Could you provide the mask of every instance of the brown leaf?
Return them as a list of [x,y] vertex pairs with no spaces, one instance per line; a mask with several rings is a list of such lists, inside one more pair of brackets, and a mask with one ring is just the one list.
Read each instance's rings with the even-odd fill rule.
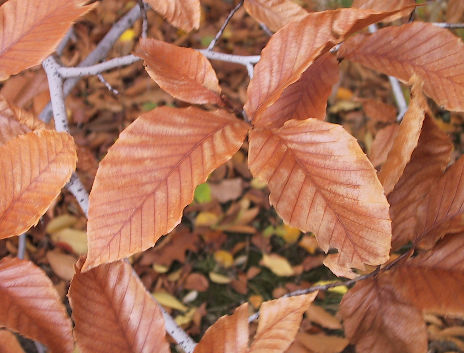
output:
[[190,290],[202,291],[206,291],[208,289],[209,285],[208,279],[203,275],[199,273],[191,273],[187,278],[184,284],[184,288]]
[[59,194],[61,189],[69,179],[76,165],[76,153],[73,139],[69,134],[48,130],[39,130],[15,138],[0,147],[0,185],[5,186],[1,191],[0,204],[0,239],[21,234],[37,223],[40,218]]
[[413,241],[416,236],[416,231],[417,219],[416,215],[418,207],[422,204],[430,188],[434,183],[443,173],[450,160],[451,153],[453,146],[448,136],[440,130],[428,113],[424,120],[422,129],[417,146],[412,155],[410,160],[405,169],[402,176],[392,192],[388,195],[388,200],[390,204],[390,215],[392,219],[392,248],[397,249],[404,245],[409,241]]
[[0,343],[1,341],[0,349],[0,353],[24,353],[24,351],[13,333],[3,329],[0,329]]
[[386,278],[371,278],[359,282],[344,295],[341,303],[340,310],[346,335],[350,342],[356,345],[356,351],[360,353],[395,353],[399,352],[418,353],[427,352],[427,338],[426,327],[420,311],[396,294],[396,289]]
[[449,0],[447,5],[446,18],[446,22],[455,23],[460,21],[464,14],[464,2],[461,0]]
[[464,111],[464,87],[459,75],[464,69],[464,64],[461,59],[464,55],[464,44],[461,39],[446,29],[440,28],[430,23],[414,22],[405,25],[384,28],[370,35],[360,34],[349,39],[340,47],[339,56],[358,62],[370,68],[398,78],[407,83],[411,77],[415,73],[424,80],[424,92],[447,110]]
[[319,57],[335,45],[341,42],[349,35],[372,23],[379,21],[393,13],[345,8],[329,11],[310,13],[300,21],[292,22],[273,35],[262,52],[261,59],[255,67],[254,74],[247,91],[247,101],[244,107],[246,113],[254,123],[261,127],[259,120],[266,109],[278,100],[285,88],[297,81],[305,70]]
[[0,31],[2,35],[0,58],[0,80],[5,80],[10,76],[38,64],[53,51],[67,31],[78,18],[92,9],[96,5],[82,6],[88,1],[80,0],[59,1],[45,0],[38,3],[34,0],[11,0],[0,7]]
[[339,320],[334,316],[329,313],[321,307],[316,305],[311,305],[309,309],[306,312],[306,318],[313,322],[314,322],[326,328],[334,330],[341,329],[341,324]]
[[75,272],[74,267],[76,260],[73,256],[63,253],[57,249],[49,251],[46,254],[47,259],[54,273],[59,277],[69,282],[73,277]]
[[339,337],[335,336],[330,336],[323,334],[308,334],[303,332],[299,332],[297,336],[296,340],[301,344],[307,348],[312,352],[317,353],[337,353],[341,352],[345,349],[349,342],[346,338]]
[[291,22],[300,20],[306,16],[308,12],[291,0],[246,0],[244,3],[244,7],[249,14],[259,22],[264,23],[271,31],[276,31],[285,25]]
[[464,164],[464,156],[460,156],[462,157],[448,169],[440,179],[434,180],[429,193],[424,201],[420,206],[418,210],[418,225],[416,229],[416,234],[422,246],[431,249],[435,243],[447,233],[456,233],[464,230]]
[[352,4],[352,8],[366,9],[370,9],[380,11],[391,11],[404,8],[409,6],[409,8],[394,15],[384,19],[385,22],[390,22],[402,17],[408,16],[411,14],[412,10],[411,6],[415,5],[415,0],[392,0],[388,1],[368,0],[354,0]]
[[26,337],[42,342],[54,353],[73,352],[73,342],[71,322],[62,303],[52,283],[45,273],[31,262],[14,258],[3,258],[0,262],[0,314],[0,325],[20,333]]
[[219,319],[211,326],[207,329],[203,337],[195,348],[194,353],[248,353],[248,303],[244,303],[236,309],[233,315],[228,316],[224,316]]
[[121,261],[100,266],[85,273],[81,273],[82,260],[76,266],[77,273],[71,283],[68,295],[72,309],[76,336],[79,347],[83,353],[98,353],[108,352],[109,346],[112,352],[153,352],[166,353],[170,352],[169,345],[165,336],[164,321],[162,313],[157,304],[134,273],[133,269],[128,263]]
[[289,121],[280,129],[253,130],[250,135],[249,165],[253,175],[266,181],[271,191],[270,200],[286,223],[305,231],[314,231],[320,246],[326,253],[330,248],[337,248],[339,253],[335,257],[337,268],[363,268],[365,264],[380,264],[387,261],[390,248],[391,228],[388,213],[388,205],[375,171],[355,139],[340,126],[315,119],[309,119],[302,121]]
[[293,341],[297,333],[302,319],[302,315],[309,307],[318,293],[316,292],[310,294],[292,297],[285,297],[263,303],[260,309],[260,317],[257,331],[249,351],[251,353],[265,352],[268,353],[277,353],[284,352],[290,345]]
[[419,309],[443,315],[464,316],[464,233],[447,236],[431,251],[422,254],[409,260],[385,275],[391,277],[397,292],[399,293],[413,305]]
[[291,119],[302,120],[309,118],[325,119],[326,113],[327,99],[331,93],[332,87],[339,79],[338,62],[332,53],[327,53],[314,61],[295,83],[292,84],[285,89],[279,99],[267,109],[264,112],[259,121],[259,125],[276,128],[280,127],[287,121]]
[[144,59],[146,69],[151,78],[164,90],[173,96],[184,101],[195,104],[220,104],[221,100],[219,96],[220,92],[219,84],[215,72],[210,63],[203,55],[196,50],[189,48],[184,48],[158,40],[152,39],[141,39],[136,55]]
[[399,180],[405,168],[411,157],[413,151],[417,145],[427,107],[427,103],[422,91],[423,83],[415,74],[412,78],[413,85],[411,94],[412,98],[407,111],[400,125],[398,133],[388,154],[387,158],[378,175],[379,179],[382,184],[387,195],[391,192],[396,184]]
[[375,99],[359,99],[362,103],[363,109],[366,115],[371,119],[375,121],[383,122],[388,123],[392,123],[396,121],[397,111],[395,107],[391,105]]
[[201,9],[199,0],[165,0],[161,1],[155,0],[147,0],[146,2],[157,12],[167,20],[171,24],[188,32],[194,29],[198,29],[200,25],[200,21]]
[[371,149],[369,154],[369,158],[373,164],[376,167],[382,164],[386,161],[388,154],[392,147],[400,128],[398,124],[392,124],[378,131],[373,142],[372,141]]
[[83,269],[85,271],[99,264],[120,259],[153,246],[159,237],[169,232],[180,222],[183,208],[192,201],[195,187],[204,181],[213,170],[226,161],[239,149],[247,133],[248,125],[226,112],[221,110],[209,112],[193,107],[178,109],[170,107],[161,107],[144,114],[123,131],[100,164],[90,196],[89,217],[87,229],[89,250],[87,259]]
[[240,197],[242,193],[244,188],[243,183],[243,178],[235,178],[231,179],[225,179],[216,184],[212,183],[208,184],[211,190],[211,195],[221,203],[225,203],[232,200],[235,200]]

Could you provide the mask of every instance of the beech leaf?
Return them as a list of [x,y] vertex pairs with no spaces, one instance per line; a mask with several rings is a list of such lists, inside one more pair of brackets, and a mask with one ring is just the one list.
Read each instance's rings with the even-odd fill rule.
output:
[[14,334],[4,329],[0,329],[0,341],[1,343],[0,348],[0,352],[3,353],[24,353],[24,351],[16,338]]
[[412,9],[411,5],[414,6],[415,4],[415,0],[391,0],[387,1],[369,0],[354,0],[352,4],[352,8],[366,9],[370,9],[380,11],[391,11],[404,8],[409,6],[409,8],[383,20],[385,22],[390,22],[402,17],[411,15]]
[[151,78],[164,90],[174,97],[193,104],[207,104],[205,103],[217,104],[221,104],[219,83],[213,68],[205,56],[196,50],[189,48],[184,48],[158,40],[152,39],[141,39],[136,55],[144,59],[147,71]]
[[71,283],[68,296],[70,301],[78,345],[83,353],[107,353],[110,347],[110,351],[115,353],[138,352],[153,352],[166,353],[170,352],[169,345],[166,339],[163,315],[157,304],[147,291],[128,263],[121,261],[100,266],[85,273],[81,272],[82,261],[78,261],[76,268],[77,273]]
[[369,154],[369,158],[375,167],[379,166],[385,162],[390,151],[392,147],[396,137],[399,131],[399,125],[393,124],[385,127],[379,130],[378,131],[373,142],[372,141],[371,149]]
[[[358,62],[370,68],[381,72],[385,74],[397,77],[407,83],[411,77],[415,73],[424,80],[424,92],[447,110],[464,111],[464,85],[460,75],[464,70],[464,63],[461,59],[464,55],[464,44],[461,39],[446,29],[437,27],[430,23],[415,22],[403,25],[384,28],[372,34],[359,34],[347,40],[341,47],[338,56]],[[422,43],[420,46],[414,43]]]
[[153,246],[159,237],[171,231],[180,221],[184,207],[192,201],[196,186],[204,182],[210,173],[227,160],[240,148],[248,129],[248,125],[227,112],[219,110],[211,112],[192,107],[180,109],[165,106],[143,114],[121,133],[119,138],[100,164],[90,196],[88,227],[88,255],[83,271],[102,263],[114,261],[125,257]]
[[440,130],[428,113],[427,113],[423,123],[421,134],[416,148],[400,179],[392,192],[388,195],[388,200],[390,204],[390,214],[392,221],[392,248],[397,249],[404,245],[409,241],[413,241],[416,237],[417,215],[417,210],[424,200],[432,186],[442,175],[450,160],[451,153],[453,149],[453,144],[447,135]]
[[3,258],[0,262],[0,314],[0,325],[20,333],[26,337],[43,342],[53,353],[73,352],[73,340],[71,322],[67,315],[66,310],[59,297],[52,283],[45,273],[31,262],[14,258]]
[[308,119],[303,121],[289,120],[281,129],[257,129],[250,133],[249,163],[252,174],[266,181],[271,192],[270,201],[285,222],[304,231],[314,231],[321,248],[326,252],[331,248],[338,248],[338,253],[331,257],[332,270],[340,274],[342,269],[363,268],[365,264],[377,265],[388,260],[391,237],[391,227],[388,212],[388,204],[375,171],[355,139],[340,126],[315,119]]
[[15,138],[0,147],[0,185],[4,185],[0,191],[0,239],[21,234],[37,223],[40,218],[46,211],[70,177],[76,166],[76,153],[73,139],[69,134],[48,130],[38,130]]
[[397,12],[381,12],[348,8],[311,13],[299,21],[290,23],[273,35],[266,46],[262,51],[261,59],[255,67],[253,77],[250,82],[247,93],[247,100],[244,108],[246,113],[254,123],[259,125],[259,120],[264,111],[276,101],[287,87],[298,80],[303,72],[320,56],[337,44],[345,40],[347,36],[369,25]]
[[60,1],[46,0],[38,2],[34,0],[9,0],[0,7],[0,31],[1,35],[0,68],[0,80],[4,80],[13,75],[38,64],[53,51],[75,21],[81,16],[92,9],[96,5],[82,6],[88,1],[82,0],[76,0]]
[[327,102],[332,90],[332,86],[338,81],[339,77],[338,62],[332,53],[327,53],[315,60],[296,82],[287,87],[283,92],[279,99],[265,111],[259,121],[259,126],[263,126],[276,128],[280,127],[287,121],[292,119],[301,120],[309,118],[325,119]]
[[418,77],[414,75],[412,79],[413,84],[411,94],[412,98],[407,111],[400,125],[399,129],[392,146],[388,154],[387,158],[378,175],[379,179],[382,184],[387,195],[391,192],[398,181],[411,157],[413,151],[417,145],[427,107],[426,99],[422,93],[423,82]]
[[244,7],[249,14],[259,22],[264,23],[271,31],[276,31],[288,23],[295,21],[300,20],[306,16],[309,13],[292,0],[246,0],[244,3]]
[[198,29],[200,25],[200,17],[201,13],[200,0],[165,0],[161,1],[155,0],[145,0],[150,6],[170,23],[174,26],[189,32],[194,29]]

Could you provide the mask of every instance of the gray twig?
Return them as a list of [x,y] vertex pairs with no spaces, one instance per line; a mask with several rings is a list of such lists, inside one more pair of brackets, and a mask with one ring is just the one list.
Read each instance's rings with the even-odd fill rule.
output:
[[212,40],[207,48],[208,51],[211,51],[214,47],[217,42],[222,35],[227,25],[236,12],[240,9],[244,2],[244,0],[241,0],[231,11],[224,22],[220,29],[213,40]]
[[18,250],[17,257],[20,259],[24,259],[26,246],[26,233],[24,233],[20,235],[18,241]]
[[125,56],[108,60],[104,62],[90,66],[84,67],[59,67],[58,71],[63,78],[77,77],[81,77],[93,75],[97,75],[105,71],[125,66],[141,60],[139,57],[132,55]]
[[143,0],[138,0],[138,3],[141,10],[142,20],[142,30],[141,37],[143,38],[147,38],[148,28],[148,21],[147,17],[146,8],[144,4]]

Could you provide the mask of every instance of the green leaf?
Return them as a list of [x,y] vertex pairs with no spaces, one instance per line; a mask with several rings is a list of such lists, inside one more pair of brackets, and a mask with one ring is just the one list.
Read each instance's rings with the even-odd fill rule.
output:
[[211,200],[211,191],[210,186],[206,183],[202,183],[196,187],[194,194],[195,201],[202,203],[210,202]]

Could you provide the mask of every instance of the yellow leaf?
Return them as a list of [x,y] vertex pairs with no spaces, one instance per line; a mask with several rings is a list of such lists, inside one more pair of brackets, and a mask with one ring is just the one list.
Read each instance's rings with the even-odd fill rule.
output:
[[339,87],[338,91],[337,89],[336,98],[339,100],[349,100],[353,97],[353,93],[352,91],[348,89],[343,87]]
[[307,252],[314,255],[318,247],[318,244],[316,239],[314,235],[305,235],[300,241],[298,244],[300,247],[304,248]]
[[133,40],[135,38],[136,34],[134,30],[135,29],[126,29],[121,35],[119,39],[122,42],[129,42]]
[[300,234],[301,233],[299,229],[297,228],[292,227],[288,225],[284,224],[285,225],[279,226],[277,227],[275,233],[280,236],[288,243],[293,243],[297,241]]
[[197,309],[197,308],[194,307],[190,309],[183,315],[178,315],[175,319],[175,323],[176,321],[177,325],[181,326],[189,324],[192,320]]
[[234,260],[232,255],[230,252],[223,250],[219,250],[214,253],[214,257],[215,261],[224,267],[227,268],[233,265]]
[[266,187],[267,185],[267,183],[261,179],[259,178],[253,178],[251,181],[250,185],[254,188],[257,189],[262,189]]
[[268,268],[275,274],[282,277],[286,276],[290,276],[294,275],[293,269],[289,263],[287,259],[276,254],[272,254],[268,255],[263,253],[263,257],[260,264]]
[[78,221],[77,217],[73,216],[69,214],[64,214],[54,218],[47,224],[46,229],[46,233],[51,234],[63,229],[66,228],[74,226],[77,222]]
[[252,304],[255,309],[258,309],[262,303],[263,301],[263,297],[259,295],[253,295],[249,297],[248,301]]
[[196,226],[212,226],[218,223],[219,217],[215,214],[211,212],[207,212],[205,211],[199,213],[196,218],[195,223]]
[[158,273],[165,273],[170,269],[167,267],[162,265],[154,264],[152,266],[153,270],[157,272]]
[[222,284],[226,284],[231,282],[231,278],[228,277],[214,272],[210,272],[209,275],[210,280],[215,283]]
[[[346,286],[335,286],[337,287],[329,288],[328,291],[341,294],[345,294],[348,290]],[[316,286],[329,284],[338,282],[336,281],[319,281],[314,284]]]
[[184,312],[188,310],[188,309],[189,308],[184,305],[177,299],[173,296],[165,292],[153,292],[153,297],[163,306],[178,310]]
[[66,228],[52,234],[51,237],[52,241],[56,244],[60,244],[70,250],[79,255],[83,255],[87,253],[87,235],[85,231],[78,230],[69,228]]

